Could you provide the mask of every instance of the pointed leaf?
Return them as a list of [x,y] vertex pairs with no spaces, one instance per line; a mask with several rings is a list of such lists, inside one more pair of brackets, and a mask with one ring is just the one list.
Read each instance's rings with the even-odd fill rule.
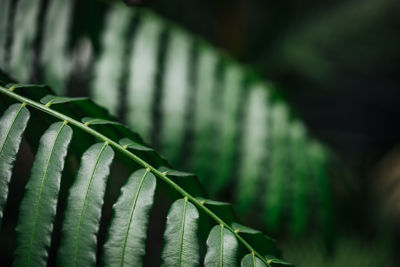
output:
[[195,176],[195,174],[181,171],[175,170],[172,169],[164,166],[163,166],[158,169],[161,172],[165,172],[167,176],[184,177],[191,177]]
[[97,235],[101,214],[106,183],[114,153],[107,143],[99,143],[91,146],[82,157],[81,164],[74,184],[70,190],[62,231],[62,235],[61,244],[58,251],[58,266],[91,266],[95,265],[96,259],[96,251]]
[[55,94],[54,93],[47,85],[39,84],[17,84],[8,82],[6,86],[10,90],[17,93],[20,93],[29,98],[32,100],[38,101],[47,95],[51,94]]
[[24,197],[21,204],[17,228],[17,240],[16,257],[14,262],[14,266],[44,266],[46,265],[56,211],[57,205],[58,195],[60,187],[61,173],[63,169],[68,147],[72,136],[72,129],[66,123],[60,122],[56,122],[50,126],[41,138],[39,148],[34,160],[30,178],[27,184]]
[[274,240],[264,235],[261,231],[253,229],[249,227],[242,225],[238,223],[233,223],[232,228],[241,236],[247,241],[251,243],[252,247],[263,256],[272,255],[281,256],[281,252],[278,249]]
[[283,261],[285,260],[278,259],[272,256],[267,256],[266,259],[268,264],[272,267],[287,266],[291,266],[293,267],[294,265],[290,263]]
[[121,123],[113,121],[101,119],[97,118],[86,117],[82,118],[82,123],[86,124],[87,126],[90,125],[99,125],[108,124],[117,125],[121,125]]
[[165,246],[162,254],[163,266],[179,267],[184,266],[199,266],[199,247],[197,239],[197,225],[199,214],[195,206],[186,199],[180,199],[175,201],[169,211],[167,218],[167,222],[166,229],[164,233]]
[[230,224],[234,221],[236,216],[235,215],[233,211],[232,206],[230,203],[217,201],[206,199],[199,197],[195,198],[198,199],[202,205],[206,207],[210,210],[219,215],[219,217],[225,221],[226,223]]
[[226,266],[237,266],[236,255],[238,246],[238,242],[236,238],[232,232],[223,227],[223,225],[215,225],[209,234],[207,241],[207,252],[205,258],[205,266],[217,266],[221,267]]
[[30,113],[24,104],[13,104],[5,111],[0,120],[0,191],[0,225],[3,217],[3,213],[7,198],[8,192],[8,185],[12,174],[15,158],[19,148],[23,133],[25,129],[30,116]]
[[140,143],[135,142],[128,138],[124,138],[119,141],[119,144],[125,147],[130,148],[134,150],[147,151],[153,151],[153,149],[144,145],[138,144]]
[[143,257],[145,253],[145,246],[147,234],[147,228],[149,217],[149,212],[153,203],[153,198],[156,185],[156,179],[154,175],[144,168],[135,172],[130,176],[126,185],[121,190],[121,194],[117,202],[113,205],[114,214],[114,218],[109,229],[108,238],[104,246],[104,262],[106,266],[142,266],[143,262]]
[[88,98],[86,97],[64,97],[52,95],[47,95],[40,100],[40,101],[42,104],[50,106],[50,105],[66,103],[73,102],[88,100]]
[[158,170],[163,173],[172,180],[187,191],[189,193],[195,196],[205,195],[204,194],[204,190],[197,177],[195,174],[176,170],[163,166],[162,166],[158,168]]

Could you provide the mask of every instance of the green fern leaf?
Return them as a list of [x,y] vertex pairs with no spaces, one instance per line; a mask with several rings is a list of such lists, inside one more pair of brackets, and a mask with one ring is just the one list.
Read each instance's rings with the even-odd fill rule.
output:
[[58,261],[60,266],[93,266],[96,261],[95,251],[92,248],[96,246],[97,240],[96,235],[99,228],[99,223],[101,216],[101,210],[103,203],[103,198],[105,191],[106,180],[109,173],[109,169],[114,155],[113,151],[107,143],[98,143],[90,147],[82,156],[81,165],[74,184],[70,192],[65,213],[65,219],[63,224],[61,245],[58,251]]
[[4,208],[6,203],[8,192],[8,185],[11,178],[13,165],[14,165],[15,157],[18,151],[22,137],[22,135],[27,125],[30,115],[30,114],[24,104],[13,104],[4,113],[0,120],[0,194],[0,226],[3,216]]
[[[283,230],[289,225],[294,232],[304,233],[309,218],[299,220],[299,215],[304,213],[305,200],[301,205],[288,206],[286,196],[293,199],[301,195],[301,185],[287,163],[296,156],[291,143],[278,141],[274,134],[276,123],[270,107],[279,102],[286,110],[287,114],[279,119],[288,128],[295,119],[289,105],[283,101],[278,91],[267,85],[250,69],[239,64],[208,44],[148,10],[140,7],[127,7],[118,1],[105,1],[51,0],[41,1],[21,0],[17,1],[1,0],[0,5],[0,67],[24,83],[37,79],[54,87],[58,92],[73,95],[78,93],[75,88],[76,84],[89,88],[89,92],[83,91],[79,93],[90,93],[96,102],[105,105],[112,114],[118,115],[148,143],[160,148],[174,166],[185,168],[189,167],[198,174],[198,179],[207,184],[207,190],[212,196],[226,193],[228,186],[232,185],[237,189],[232,196],[240,205],[238,210],[241,215],[251,212],[258,213],[257,208],[261,206],[269,231]],[[250,122],[250,108],[247,102],[261,87],[268,97],[255,105],[266,112],[258,123]],[[323,206],[322,202],[315,207],[319,213],[334,212],[331,208]],[[85,112],[85,116],[110,120],[109,116]],[[307,166],[309,173],[319,173],[317,163]],[[306,191],[319,185],[319,179],[309,179],[313,184]],[[324,198],[332,197],[331,188],[325,188],[323,193],[328,194]],[[320,182],[329,185],[329,177],[323,176]],[[91,10],[94,16],[86,16],[85,10]],[[248,180],[249,187],[242,186]],[[79,107],[85,108],[82,100]],[[251,201],[242,201],[249,196]],[[285,132],[281,139],[287,138]],[[306,140],[312,139],[306,134]],[[115,136],[109,136],[113,141]]]
[[225,229],[223,225],[215,225],[209,234],[207,241],[207,251],[204,264],[206,266],[217,267],[230,266],[228,267],[237,266],[236,257],[237,250],[238,244],[236,237],[229,231]]
[[[96,252],[102,248],[97,248],[97,240],[106,182],[115,149],[119,155],[118,159],[125,160],[135,171],[139,165],[143,175],[138,177],[136,172],[124,188],[123,193],[114,208],[115,215],[104,252],[104,262],[112,264],[111,259],[123,264],[141,264],[146,236],[147,218],[153,197],[155,185],[154,176],[164,182],[159,185],[167,185],[166,191],[175,199],[177,195],[185,198],[174,201],[168,215],[164,234],[165,244],[161,257],[163,266],[196,266],[200,264],[200,252],[204,244],[199,244],[197,234],[197,229],[204,226],[200,221],[199,210],[224,229],[223,236],[234,237],[239,244],[267,264],[266,255],[280,256],[272,241],[259,232],[234,223],[235,217],[228,203],[209,200],[197,197],[204,194],[193,174],[174,170],[153,151],[142,151],[130,146],[130,140],[140,142],[140,138],[120,124],[113,121],[101,108],[89,101],[76,101],[72,99],[58,99],[44,96],[52,93],[49,88],[37,86],[16,85],[10,89],[16,88],[29,97],[25,97],[14,91],[0,86],[0,91],[6,98],[6,103],[10,98],[35,109],[35,120],[40,130],[41,120],[48,121],[49,117],[63,121],[53,124],[53,127],[64,125],[68,122],[69,126],[77,128],[76,135],[87,135],[84,139],[78,138],[78,146],[72,142],[74,148],[78,148],[79,154],[82,146],[86,147],[95,138],[104,142],[93,145],[83,154],[77,176],[69,194],[62,224],[60,245],[57,249],[57,261],[59,266],[92,266],[96,264]],[[54,217],[55,202],[49,201],[53,206],[40,205],[38,213],[43,214],[43,231],[48,231],[41,236],[48,241],[33,247],[40,265],[44,265],[51,238],[52,217]],[[30,196],[29,189],[41,196],[40,188],[32,186],[37,179],[33,177],[28,183],[28,190],[21,207],[23,211]],[[223,244],[225,261],[237,252],[228,244]],[[48,186],[41,192],[50,194],[56,200],[58,188]],[[94,116],[98,114],[100,118],[78,120],[66,114],[76,115],[81,116]],[[112,241],[118,237],[117,233],[122,231],[122,244],[117,239],[113,245]],[[23,229],[19,227],[19,245],[22,241]],[[42,149],[39,148],[35,162],[39,162]],[[121,213],[124,226],[122,230],[118,222]],[[51,139],[45,134],[41,139],[41,143]],[[146,191],[147,182],[151,182],[150,191]],[[148,204],[144,209],[141,205],[142,199]],[[142,241],[134,250],[131,245]],[[51,168],[62,168],[55,163]],[[76,149],[72,149],[72,156],[76,155]],[[213,250],[209,241],[209,254]],[[136,189],[137,194],[133,196],[131,191]],[[221,237],[220,244],[225,243],[225,239]],[[0,85],[9,83],[0,80]],[[153,183],[146,178],[153,177]],[[136,221],[137,217],[145,221]],[[130,238],[132,232],[136,238]],[[21,225],[28,223],[21,220]],[[211,234],[210,240],[216,238]],[[56,178],[53,182],[58,185]],[[16,256],[21,259],[19,252]],[[120,139],[122,144],[116,142]],[[134,255],[133,250],[139,254]],[[37,99],[42,100],[40,104]]]
[[162,266],[179,266],[177,267],[186,266],[199,266],[199,250],[197,238],[197,222],[199,215],[196,207],[185,198],[184,199],[180,199],[174,202],[168,213],[166,229],[164,233],[165,245],[162,255],[163,262]]
[[26,192],[24,197],[20,206],[20,213],[16,230],[18,235],[15,261],[13,266],[42,266],[46,265],[53,227],[53,222],[55,217],[62,170],[63,170],[65,158],[70,141],[72,137],[72,129],[66,123],[60,122],[56,122],[50,126],[41,139],[39,147],[32,169],[31,176],[26,187]]
[[104,246],[104,261],[106,266],[131,266],[134,262],[136,266],[142,266],[142,259],[145,253],[146,232],[149,216],[149,212],[153,202],[153,197],[156,186],[156,179],[149,169],[142,169],[135,172],[130,176],[126,185],[121,190],[121,196],[114,205],[114,218],[109,229],[108,239]]

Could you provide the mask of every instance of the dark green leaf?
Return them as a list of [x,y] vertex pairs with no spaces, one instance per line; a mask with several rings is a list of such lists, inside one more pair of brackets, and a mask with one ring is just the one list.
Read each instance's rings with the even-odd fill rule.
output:
[[165,174],[169,176],[182,177],[191,177],[195,176],[195,174],[181,171],[171,169],[167,167],[163,166],[158,169],[160,172],[164,172]]
[[45,106],[50,106],[50,105],[66,103],[73,102],[88,100],[88,98],[84,97],[75,98],[71,97],[61,97],[53,95],[47,95],[40,100],[41,103],[47,105]]
[[93,125],[101,125],[105,124],[120,125],[122,126],[121,123],[113,121],[107,120],[96,118],[95,118],[86,117],[82,118],[82,124],[83,122],[86,126]]
[[131,140],[132,139],[126,138],[124,138],[119,141],[120,145],[125,146],[123,147],[129,148],[134,150],[147,151],[153,151],[153,149],[149,147],[145,146]]
[[283,261],[285,260],[278,259],[272,256],[267,256],[266,259],[267,259],[267,263],[272,267],[287,266],[291,266],[293,267],[293,264]]
[[233,223],[232,228],[241,236],[247,241],[251,243],[252,247],[259,253],[264,256],[271,255],[273,255],[280,256],[281,252],[277,249],[276,244],[274,240],[264,235],[261,231],[253,229],[249,227],[242,225],[238,223]]
[[5,111],[0,120],[0,191],[0,225],[2,220],[8,193],[8,187],[12,172],[16,155],[18,151],[23,134],[30,116],[29,110],[25,107],[25,104],[13,104]]
[[20,206],[20,213],[16,230],[18,235],[15,261],[13,266],[45,266],[47,261],[56,210],[62,170],[63,170],[65,158],[70,141],[72,137],[72,128],[62,122],[58,122],[51,125],[41,138],[39,148],[34,160],[30,178],[27,185],[24,197]]
[[199,197],[197,197],[201,204],[220,216],[226,223],[231,224],[236,218],[236,216],[233,211],[232,206],[230,203],[217,201],[206,199]]

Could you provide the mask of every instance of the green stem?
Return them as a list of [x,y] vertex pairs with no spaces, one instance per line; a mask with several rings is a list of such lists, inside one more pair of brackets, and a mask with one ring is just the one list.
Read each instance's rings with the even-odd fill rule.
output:
[[112,147],[126,156],[130,158],[140,165],[145,168],[149,168],[154,175],[166,183],[192,202],[197,207],[202,210],[219,224],[223,226],[234,234],[239,241],[252,253],[256,255],[268,266],[270,266],[266,259],[253,249],[251,245],[245,240],[226,223],[198,200],[187,192],[181,187],[161,172],[119,144],[93,129],[78,121],[70,117],[49,108],[42,104],[22,96],[13,92],[13,90],[8,90],[7,88],[0,86],[0,92],[9,97],[26,104],[36,109],[46,113],[61,120],[66,121],[70,124],[84,131],[98,139],[109,144]]

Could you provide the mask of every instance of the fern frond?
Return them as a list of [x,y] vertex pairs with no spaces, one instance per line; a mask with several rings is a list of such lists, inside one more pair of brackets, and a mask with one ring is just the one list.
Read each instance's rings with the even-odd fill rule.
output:
[[[269,231],[283,230],[287,225],[296,233],[304,232],[312,218],[306,217],[309,213],[304,204],[292,206],[286,204],[288,198],[298,198],[302,182],[297,180],[296,171],[291,166],[297,164],[293,158],[298,156],[288,132],[298,119],[275,86],[264,81],[251,69],[239,64],[217,49],[147,9],[125,6],[117,1],[102,1],[54,0],[38,1],[22,0],[18,1],[2,0],[0,4],[0,67],[22,82],[40,81],[51,85],[61,93],[70,95],[89,94],[95,102],[105,106],[113,115],[117,115],[131,128],[138,132],[145,141],[153,146],[166,156],[174,166],[194,170],[202,182],[207,183],[207,190],[213,197],[225,193],[230,186],[235,188],[232,198],[239,206],[239,213],[243,218],[249,213],[257,213],[265,222]],[[312,185],[306,188],[308,194],[320,183],[330,184],[328,175],[313,179],[319,168],[318,164],[309,164],[306,176]],[[324,201],[315,207],[317,215],[334,211],[330,208],[322,206]],[[304,136],[307,151],[313,140],[305,130]],[[332,198],[332,191],[326,186],[322,198]],[[92,113],[84,116],[111,120],[106,116],[96,116]],[[258,118],[250,114],[257,108],[261,112]],[[284,112],[276,117],[276,105]],[[84,10],[91,10],[92,16],[87,17]],[[109,137],[114,140],[116,136],[112,131]],[[263,100],[252,100],[259,95]],[[304,152],[303,158],[312,157]],[[79,84],[79,91],[75,88],[74,83]],[[82,100],[80,108],[85,108]],[[251,184],[247,188],[242,184]],[[263,214],[258,212],[260,206]],[[118,136],[133,139],[128,136]]]
[[[8,99],[20,102],[41,114],[62,121],[54,123],[43,137],[37,155],[26,195],[21,207],[21,225],[18,229],[20,238],[30,231],[42,234],[30,249],[20,245],[17,254],[16,264],[24,262],[31,266],[42,265],[46,258],[50,242],[60,176],[68,142],[72,134],[70,128],[84,132],[102,142],[90,146],[83,155],[76,179],[69,191],[69,195],[62,225],[61,244],[58,250],[58,266],[92,266],[96,264],[96,247],[106,183],[115,151],[125,159],[144,168],[134,173],[123,188],[121,196],[114,207],[115,216],[110,227],[109,238],[104,248],[104,262],[114,265],[141,265],[143,256],[148,214],[152,204],[156,178],[168,185],[171,190],[183,197],[173,203],[168,214],[165,233],[165,245],[161,260],[165,266],[196,266],[201,262],[200,245],[197,238],[200,214],[206,215],[218,225],[209,234],[207,264],[216,261],[224,263],[233,261],[237,253],[235,251],[238,245],[252,253],[268,266],[267,255],[279,255],[275,247],[271,248],[271,241],[259,232],[234,223],[235,218],[227,203],[208,200],[194,197],[189,191],[193,191],[196,184],[192,174],[173,170],[166,167],[157,168],[142,158],[139,153],[149,153],[148,158],[155,157],[154,151],[132,148],[130,138],[137,140],[135,135],[121,125],[107,119],[106,115],[98,119],[87,118],[81,122],[68,115],[68,105],[75,110],[90,110],[79,115],[94,116],[93,111],[99,111],[102,115],[102,109],[86,100],[60,99],[49,97],[47,87],[37,87],[36,93],[34,86],[14,86],[10,88],[0,87],[0,93]],[[40,194],[49,202],[35,206],[44,224],[37,228],[25,220],[30,199],[35,203],[40,203]],[[50,173],[56,178],[50,182],[46,178],[46,168],[39,167],[48,158]],[[42,100],[42,103],[15,92],[15,87],[19,90]],[[219,240],[219,259],[211,252],[217,249],[213,244]],[[32,255],[32,261],[22,260],[24,255]],[[261,252],[257,251],[247,239],[254,240],[254,244]],[[121,132],[126,131],[128,140],[122,138]],[[103,132],[113,133],[113,138],[107,137]],[[110,127],[101,132],[96,127]],[[37,185],[40,181],[44,188],[43,192]],[[54,156],[51,149],[44,149],[55,146]],[[60,133],[59,138],[54,133],[57,129]],[[186,183],[191,186],[180,187]],[[121,139],[121,143],[116,142]]]

